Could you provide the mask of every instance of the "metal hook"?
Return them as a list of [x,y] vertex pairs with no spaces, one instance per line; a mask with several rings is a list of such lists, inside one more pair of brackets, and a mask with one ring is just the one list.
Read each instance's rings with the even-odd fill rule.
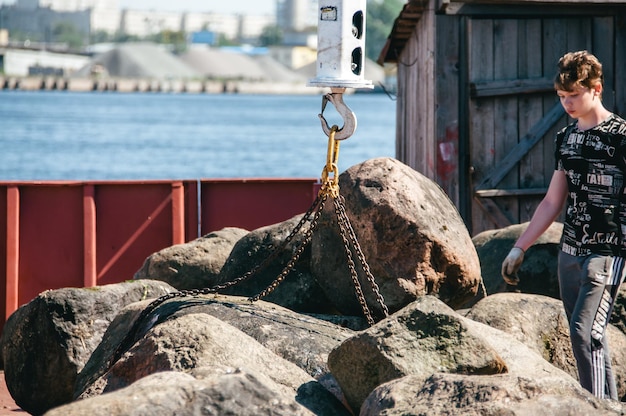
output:
[[345,90],[345,88],[332,88],[330,93],[323,96],[321,113],[318,115],[321,121],[322,129],[327,136],[330,136],[331,128],[328,124],[323,115],[327,102],[330,101],[335,107],[337,111],[341,116],[345,124],[335,132],[335,140],[344,140],[351,136],[355,132],[357,125],[356,115],[350,110],[344,102],[342,97]]

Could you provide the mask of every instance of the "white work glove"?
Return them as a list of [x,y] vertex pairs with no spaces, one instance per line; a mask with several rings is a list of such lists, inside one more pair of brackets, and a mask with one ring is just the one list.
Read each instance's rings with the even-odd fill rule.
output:
[[524,259],[525,251],[518,247],[513,247],[507,256],[504,260],[502,264],[502,268],[501,273],[503,278],[507,284],[512,285],[516,285],[519,283],[519,279],[517,273]]

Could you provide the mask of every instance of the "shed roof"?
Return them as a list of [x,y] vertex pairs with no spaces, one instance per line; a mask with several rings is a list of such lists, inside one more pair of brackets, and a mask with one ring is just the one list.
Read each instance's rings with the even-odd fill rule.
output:
[[377,61],[381,66],[386,62],[391,63],[397,63],[398,59],[404,47],[414,30],[414,27],[421,17],[428,4],[429,0],[409,0],[404,6],[400,14],[395,20],[391,31]]
[[[377,62],[382,65],[384,63],[397,63],[398,59],[415,28],[415,26],[428,6],[431,0],[408,0],[401,11],[399,15],[395,20],[390,34],[378,58]],[[568,8],[575,6],[622,6],[626,5],[626,0],[434,0],[439,7],[438,11],[448,13],[457,13],[463,6],[480,5],[490,5],[494,7],[511,6],[568,6]]]

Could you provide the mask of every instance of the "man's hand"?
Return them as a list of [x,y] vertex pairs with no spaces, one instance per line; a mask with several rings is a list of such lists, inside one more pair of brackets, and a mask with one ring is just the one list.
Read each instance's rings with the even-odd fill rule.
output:
[[501,273],[503,278],[507,284],[512,285],[516,285],[519,283],[519,279],[517,273],[524,259],[525,251],[518,247],[513,247],[505,259],[502,264],[502,268]]

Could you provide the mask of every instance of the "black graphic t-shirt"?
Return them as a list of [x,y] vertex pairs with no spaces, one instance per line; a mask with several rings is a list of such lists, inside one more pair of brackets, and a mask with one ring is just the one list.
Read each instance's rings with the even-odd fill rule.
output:
[[626,165],[626,121],[615,115],[611,115],[597,126],[583,131],[578,130],[576,122],[558,132],[556,139],[556,169],[563,170],[566,176],[568,185],[568,200],[561,246],[563,252],[576,256],[585,256],[591,254],[625,256],[626,252],[626,215],[626,197],[624,193],[624,184]]

